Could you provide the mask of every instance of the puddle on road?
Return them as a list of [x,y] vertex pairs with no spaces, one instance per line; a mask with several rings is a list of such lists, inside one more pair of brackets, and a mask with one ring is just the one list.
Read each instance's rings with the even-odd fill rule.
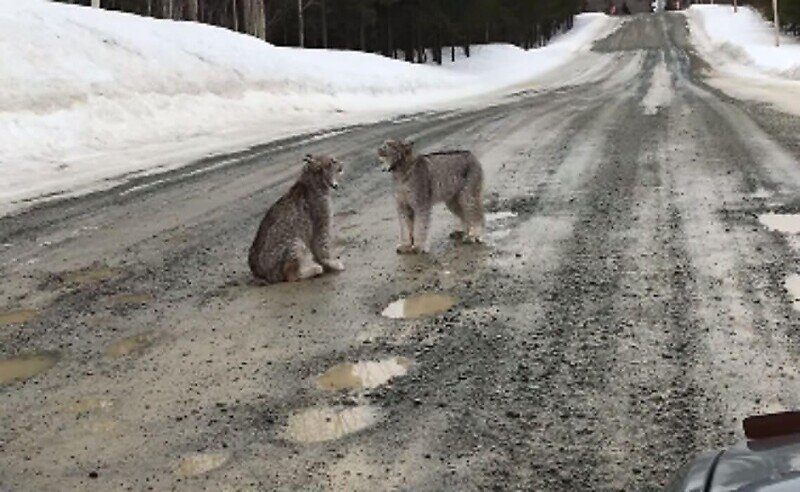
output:
[[60,275],[63,281],[68,284],[76,284],[80,285],[103,282],[117,276],[120,272],[119,270],[103,265],[91,267],[74,271],[62,272]]
[[498,229],[500,230],[491,231],[487,233],[487,237],[494,239],[503,239],[510,236],[511,234],[511,230],[507,229]]
[[791,234],[796,234],[800,233],[800,214],[783,214],[767,213],[759,216],[759,222],[768,228],[782,233]]
[[518,217],[518,214],[516,212],[508,211],[500,211],[486,214],[485,219],[487,223],[496,222],[509,219]]
[[311,408],[295,414],[289,417],[286,429],[286,435],[290,440],[301,443],[310,443],[334,440],[367,428],[375,424],[379,419],[379,411],[370,405],[363,405],[341,409],[326,407]]
[[0,359],[0,385],[13,383],[23,381],[31,378],[52,368],[58,362],[58,354],[54,352],[42,352],[38,353],[23,354],[15,357],[4,359]]
[[200,453],[187,456],[178,461],[175,467],[175,472],[179,475],[187,477],[201,475],[221,467],[228,461],[229,455],[225,453]]
[[800,311],[800,274],[794,274],[787,277],[785,281],[785,287],[792,299],[794,309]]
[[456,302],[456,298],[447,295],[437,294],[425,294],[395,301],[388,305],[382,312],[382,316],[393,319],[412,319],[442,313],[454,306]]
[[105,352],[106,356],[114,358],[119,358],[134,354],[140,353],[152,344],[152,332],[148,331],[121,339],[109,346]]
[[110,400],[98,398],[84,398],[82,399],[76,400],[66,406],[66,411],[72,413],[85,413],[108,410],[113,407],[113,402]]
[[344,363],[336,365],[317,378],[317,388],[326,391],[337,391],[347,389],[368,389],[377,387],[386,383],[393,378],[405,375],[414,363],[410,359],[403,357],[393,357],[379,361],[366,361],[355,363]]
[[110,305],[118,306],[123,305],[144,305],[152,302],[156,299],[152,294],[146,293],[128,293],[124,294],[117,294],[109,297],[108,301]]
[[15,309],[17,310],[0,311],[0,327],[10,325],[23,324],[33,319],[38,316],[38,311],[33,309]]
[[106,435],[106,436],[116,434],[119,426],[117,422],[113,420],[105,419],[89,423],[86,427],[87,431],[93,434]]

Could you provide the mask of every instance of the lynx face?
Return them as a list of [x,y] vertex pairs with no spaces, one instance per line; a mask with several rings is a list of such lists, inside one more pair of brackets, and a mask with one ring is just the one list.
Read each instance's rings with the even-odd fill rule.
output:
[[326,155],[316,156],[309,155],[304,158],[304,174],[313,181],[318,183],[324,187],[334,189],[338,188],[338,177],[343,171],[343,166],[335,158]]
[[384,170],[390,172],[395,170],[411,155],[414,144],[390,139],[386,141],[378,150],[378,154],[385,167]]

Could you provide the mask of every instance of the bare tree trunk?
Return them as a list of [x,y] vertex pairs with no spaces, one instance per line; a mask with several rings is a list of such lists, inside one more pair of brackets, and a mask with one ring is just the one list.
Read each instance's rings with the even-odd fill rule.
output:
[[152,0],[147,0],[147,16],[148,16],[152,17]]
[[328,34],[327,15],[326,0],[320,0],[321,16],[322,40],[323,48],[328,49]]
[[237,4],[237,0],[232,0],[232,9],[233,25],[234,31],[239,31],[238,13]]
[[387,7],[387,52],[392,58],[396,58],[396,52],[394,46],[392,25],[391,6]]
[[366,21],[365,2],[362,0],[358,3],[360,3],[360,15],[359,38],[360,49],[362,52],[366,51],[366,40],[365,33],[366,25],[365,27]]
[[101,3],[100,0],[92,0],[91,2],[91,6],[94,8],[100,8],[101,5],[99,4]]
[[186,16],[188,20],[197,21],[198,19],[198,0],[186,0],[185,7]]
[[303,7],[303,0],[297,0],[298,12],[298,19],[299,41],[299,47],[304,48],[305,46],[304,26]]
[[775,43],[776,47],[780,46],[780,36],[779,38],[780,30],[779,14],[778,7],[778,0],[773,0],[774,19],[775,37]]

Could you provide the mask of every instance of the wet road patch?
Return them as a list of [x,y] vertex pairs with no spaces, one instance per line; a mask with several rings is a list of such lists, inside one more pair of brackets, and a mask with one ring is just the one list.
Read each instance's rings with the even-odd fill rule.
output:
[[153,340],[153,333],[148,331],[148,332],[141,333],[121,339],[115,342],[108,347],[105,352],[105,355],[112,358],[119,358],[131,355],[139,354],[152,344]]
[[109,304],[113,306],[128,306],[145,305],[152,302],[156,299],[152,294],[146,293],[125,293],[121,294],[116,294],[109,297],[108,300]]
[[103,282],[111,279],[119,275],[121,271],[104,265],[100,265],[73,271],[63,272],[59,274],[60,279],[66,284],[83,285]]
[[109,410],[113,407],[113,403],[111,400],[98,398],[83,398],[81,399],[75,400],[65,406],[66,411],[72,413],[86,413]]
[[199,453],[184,457],[177,462],[175,466],[175,473],[182,476],[186,477],[202,475],[219,468],[225,464],[229,460],[229,455],[225,453]]
[[316,383],[318,388],[325,391],[353,390],[374,388],[384,384],[396,377],[405,375],[414,363],[410,359],[403,357],[393,357],[379,361],[366,361],[354,363],[344,363],[336,365],[317,378]]
[[0,311],[0,327],[11,325],[23,324],[33,319],[38,316],[38,311],[33,309],[17,309],[15,310]]
[[486,214],[485,218],[486,222],[490,223],[499,222],[518,217],[518,213],[511,211],[496,211],[498,212],[493,212]]
[[5,359],[0,359],[0,385],[9,384],[23,381],[29,379],[50,369],[56,364],[59,358],[58,354],[54,352],[40,352],[34,353],[24,354]]
[[441,294],[424,294],[395,301],[388,305],[382,312],[382,316],[392,319],[412,319],[439,314],[445,312],[455,305],[457,301],[455,297]]
[[285,432],[286,437],[292,441],[300,443],[309,443],[329,441],[338,439],[365,429],[377,423],[380,419],[378,409],[368,405],[344,408],[318,407],[304,410],[289,417]]
[[787,234],[796,234],[800,233],[800,214],[785,214],[767,213],[759,216],[759,222],[766,227],[775,231]]

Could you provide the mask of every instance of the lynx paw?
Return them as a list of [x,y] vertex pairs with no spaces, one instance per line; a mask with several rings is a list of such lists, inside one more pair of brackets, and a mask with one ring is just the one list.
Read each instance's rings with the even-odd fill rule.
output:
[[325,260],[321,263],[326,270],[334,272],[342,272],[345,268],[342,262],[338,260]]
[[413,254],[416,252],[414,246],[409,244],[401,244],[397,246],[396,251],[399,254]]
[[308,279],[321,275],[324,271],[323,267],[318,264],[314,264],[300,270],[297,280],[301,280]]

